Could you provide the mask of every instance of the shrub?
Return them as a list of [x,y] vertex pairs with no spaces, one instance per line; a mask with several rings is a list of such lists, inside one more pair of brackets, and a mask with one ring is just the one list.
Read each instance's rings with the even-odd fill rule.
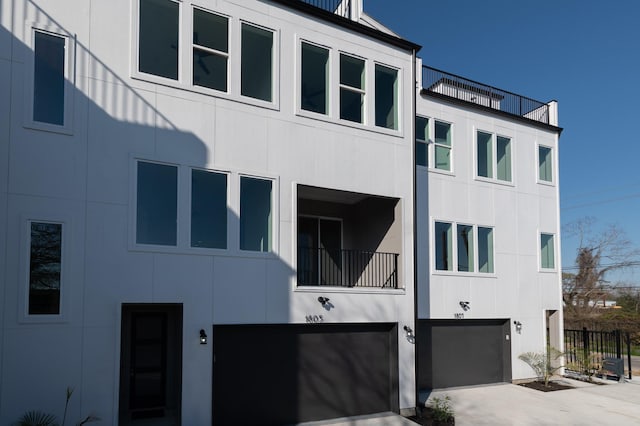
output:
[[549,381],[556,371],[563,367],[563,365],[554,365],[554,362],[565,354],[555,348],[548,346],[546,352],[528,352],[521,354],[518,358],[528,364],[534,371],[538,379],[539,380],[544,382],[545,387],[548,387]]

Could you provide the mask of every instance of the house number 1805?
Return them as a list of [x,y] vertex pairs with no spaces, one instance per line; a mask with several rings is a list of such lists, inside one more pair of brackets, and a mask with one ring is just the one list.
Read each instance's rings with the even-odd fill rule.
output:
[[308,315],[305,317],[307,323],[320,323],[324,321],[323,316],[321,315]]

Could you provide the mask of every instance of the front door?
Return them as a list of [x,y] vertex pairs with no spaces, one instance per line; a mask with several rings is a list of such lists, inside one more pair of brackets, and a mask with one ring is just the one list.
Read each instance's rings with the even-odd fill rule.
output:
[[120,424],[148,424],[151,420],[154,424],[178,425],[180,421],[181,376],[181,345],[182,305],[150,304],[143,305],[123,305],[122,318],[120,392]]

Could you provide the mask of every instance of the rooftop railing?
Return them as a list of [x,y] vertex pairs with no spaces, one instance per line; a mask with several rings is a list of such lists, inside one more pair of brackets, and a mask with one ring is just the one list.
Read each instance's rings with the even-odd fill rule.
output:
[[550,124],[549,105],[545,103],[471,80],[427,66],[423,66],[422,74],[423,88],[427,91],[448,97],[479,105],[512,115],[547,124]]
[[299,1],[335,14],[343,17],[349,19],[351,18],[350,10],[350,6],[351,0],[299,0]]

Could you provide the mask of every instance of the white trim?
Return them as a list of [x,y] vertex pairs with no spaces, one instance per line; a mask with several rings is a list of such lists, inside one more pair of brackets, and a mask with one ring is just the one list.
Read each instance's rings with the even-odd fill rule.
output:
[[[538,241],[537,260],[538,258],[537,267],[538,271],[542,273],[554,273],[558,272],[558,268],[557,243],[557,233],[551,232],[546,232],[538,230]],[[553,257],[553,268],[548,268],[542,267],[542,235],[549,235],[552,237]]]

